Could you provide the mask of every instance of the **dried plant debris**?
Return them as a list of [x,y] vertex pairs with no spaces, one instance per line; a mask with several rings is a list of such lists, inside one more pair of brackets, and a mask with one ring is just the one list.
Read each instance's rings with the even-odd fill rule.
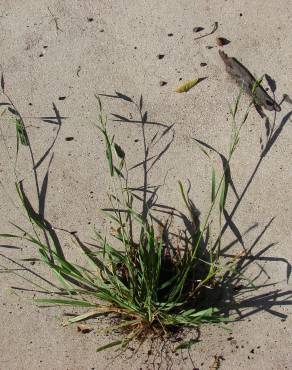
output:
[[93,328],[86,326],[88,325],[79,324],[77,327],[77,331],[83,333],[81,334],[86,334],[91,332],[93,329]]
[[213,27],[210,33],[205,34],[194,39],[195,40],[197,40],[210,35],[214,33],[215,33],[218,28],[218,22],[215,22],[213,25]]
[[58,21],[58,17],[55,16],[52,12],[48,6],[47,8],[52,18],[52,22],[53,20],[55,24],[55,27],[58,34],[59,31],[63,32],[63,31],[59,26]]
[[255,98],[255,104],[261,106],[270,111],[274,110],[278,112],[281,111],[281,107],[268,95],[264,88],[260,84],[253,89],[257,81],[254,76],[250,73],[248,69],[241,64],[238,60],[232,57],[228,57],[228,55],[221,50],[218,51],[220,55],[225,64],[227,73],[248,93]]
[[212,364],[209,368],[209,370],[218,370],[220,367],[221,361],[224,360],[223,356],[219,355],[215,355],[214,358],[214,360]]
[[292,104],[292,99],[288,96],[290,95],[284,94],[283,97],[283,101],[285,101],[290,104]]
[[204,28],[199,26],[200,27],[195,27],[193,28],[193,32],[197,33],[198,32],[202,32],[200,31],[204,30]]
[[224,46],[229,44],[231,42],[227,39],[222,37],[217,37],[215,41],[218,46]]

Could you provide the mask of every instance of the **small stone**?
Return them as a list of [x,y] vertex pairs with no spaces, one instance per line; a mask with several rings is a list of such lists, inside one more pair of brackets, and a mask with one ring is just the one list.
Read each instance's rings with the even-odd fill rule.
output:
[[104,29],[100,29],[99,33],[100,32],[104,32]]
[[87,17],[87,21],[90,22],[94,21],[93,20],[93,18],[91,17]]
[[206,46],[207,49],[212,49],[214,47],[212,46]]
[[66,99],[66,96],[61,96],[57,99],[61,101],[62,101]]
[[43,57],[44,55],[45,54],[41,53],[40,52],[39,57]]
[[66,137],[65,139],[66,141],[70,141],[74,140],[74,137]]
[[171,37],[173,36],[173,33],[168,33],[168,36]]
[[165,55],[163,54],[158,54],[157,57],[159,60],[163,59]]
[[165,81],[160,81],[159,84],[160,86],[164,86],[168,83]]
[[197,33],[198,32],[202,32],[200,31],[204,30],[204,28],[199,26],[200,27],[195,27],[193,28],[193,32]]
[[243,15],[242,13],[239,14],[241,18]]
[[207,66],[207,63],[202,62],[201,64],[200,62],[200,66],[203,67]]

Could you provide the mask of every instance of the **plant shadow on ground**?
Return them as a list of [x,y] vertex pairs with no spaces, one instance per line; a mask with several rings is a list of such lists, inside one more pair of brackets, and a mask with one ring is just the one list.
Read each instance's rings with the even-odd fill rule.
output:
[[[272,223],[273,217],[248,247],[244,243],[244,236],[257,227],[257,224],[251,226],[243,235],[233,221],[233,217],[240,205],[262,163],[282,132],[292,113],[292,111],[283,116],[281,120],[277,123],[276,111],[272,123],[265,116],[266,137],[266,145],[262,144],[262,153],[242,192],[238,194],[233,183],[230,168],[228,168],[227,176],[230,187],[235,192],[237,199],[231,211],[224,210],[225,223],[215,244],[219,242],[220,238],[228,228],[235,234],[235,240],[221,249],[221,257],[236,260],[236,273],[227,272],[219,284],[204,290],[200,297],[199,309],[213,305],[219,307],[227,315],[236,311],[238,315],[234,320],[241,320],[260,311],[266,311],[281,318],[286,316],[276,311],[274,307],[292,304],[292,291],[282,291],[274,288],[275,283],[264,284],[256,287],[274,287],[270,292],[246,298],[247,293],[255,290],[256,280],[266,272],[260,267],[260,263],[264,261],[273,262],[281,262],[287,264],[287,281],[291,273],[291,267],[287,260],[280,257],[267,257],[263,255],[277,243],[272,243],[256,252],[256,250],[261,239]],[[142,166],[143,172],[143,182],[130,189],[142,206],[142,218],[146,219],[150,211],[154,212],[153,220],[156,222],[166,249],[170,252],[180,253],[179,248],[187,248],[194,233],[200,226],[199,212],[187,194],[189,214],[185,214],[172,207],[158,203],[158,190],[164,184],[154,185],[150,184],[150,173],[156,164],[169,149],[174,139],[174,125],[167,125],[157,122],[149,121],[147,111],[143,111],[143,100],[142,95],[138,104],[129,97],[118,92],[114,95],[104,95],[110,98],[121,99],[136,106],[138,113],[138,119],[129,119],[118,114],[113,113],[114,121],[125,125],[133,124],[138,126],[141,130],[144,154],[143,160],[130,168],[130,172]],[[45,217],[45,201],[47,190],[49,171],[53,158],[52,154],[47,171],[41,185],[39,183],[37,170],[44,160],[50,153],[58,136],[61,125],[61,117],[54,104],[55,118],[59,126],[56,137],[48,149],[38,162],[35,162],[32,149],[29,142],[38,198],[38,207],[36,211],[27,197],[22,182],[19,188],[22,198],[30,212],[45,228],[56,245],[59,249],[58,253],[65,258],[56,230]],[[158,337],[161,344],[157,351],[157,338],[151,339],[152,344],[148,354],[153,364],[172,361],[170,356],[162,354],[169,352],[169,344],[181,342],[181,331],[174,331],[165,339]],[[259,272],[248,287],[242,282],[242,277],[252,262],[259,264]],[[58,294],[58,287],[35,273],[32,269],[28,269],[16,260],[1,254],[1,256],[49,284],[57,290],[53,293]],[[174,219],[180,220],[185,228],[176,233],[170,228]],[[202,146],[215,152],[219,155],[225,168],[227,159],[223,154],[218,152],[205,143],[197,140]],[[200,247],[203,257],[208,258],[208,252],[206,248],[208,241],[208,234],[205,240],[201,240]],[[94,244],[81,242],[76,234],[72,235],[84,250],[88,248],[97,248]],[[147,137],[146,130],[149,125],[159,129],[151,138]],[[194,343],[200,340],[200,329],[195,327],[195,335],[188,344]],[[242,253],[233,254],[232,249],[238,242],[242,247]],[[160,146],[167,137],[167,142],[156,154],[152,154],[151,150]],[[166,261],[165,271],[167,275],[165,279],[167,280],[172,272]],[[168,221],[162,223],[159,214],[167,215]],[[44,236],[49,246],[49,239],[45,232]],[[30,289],[13,287],[15,289],[28,290]],[[37,290],[47,295],[48,291]],[[189,347],[181,346],[181,350]],[[12,108],[16,110],[11,101]],[[73,280],[76,285],[80,284]],[[17,111],[17,115],[21,117]]]
[[[53,149],[58,139],[63,121],[68,118],[61,115],[55,103],[52,104],[53,115],[43,116],[31,116],[27,117],[22,115],[17,108],[14,102],[5,90],[4,78],[2,74],[1,84],[2,92],[5,98],[6,102],[0,102],[0,106],[5,107],[12,116],[12,121],[16,126],[16,134],[17,144],[16,157],[14,170],[15,174],[15,179],[19,185],[19,189],[22,194],[25,204],[30,213],[43,224],[48,231],[43,233],[44,240],[50,245],[49,236],[57,249],[59,254],[64,256],[61,244],[58,236],[50,222],[45,218],[45,209],[46,199],[49,177],[49,171],[53,161]],[[58,127],[52,141],[37,161],[35,158],[35,154],[27,132],[28,126],[24,125],[27,119],[40,121],[43,124],[49,124]],[[28,147],[31,161],[34,180],[34,184],[37,197],[37,208],[35,209],[26,195],[23,184],[23,180],[19,178],[16,167],[19,160],[19,142]],[[2,253],[1,252],[0,256],[18,267],[14,269],[9,269],[9,272],[25,271],[44,282],[50,286],[57,289],[56,285],[39,274],[33,268],[29,268],[22,263]],[[48,158],[49,159],[47,169],[41,182],[39,178],[38,170]],[[1,127],[0,127],[2,139],[9,158],[11,159],[4,135]],[[1,244],[0,248],[9,249],[21,249],[21,247]],[[39,259],[35,258],[29,258],[24,261],[35,263]],[[30,291],[35,291],[31,289],[21,288],[21,290]],[[7,270],[4,266],[3,273]],[[1,181],[1,185],[4,190],[4,186]],[[45,293],[40,290],[39,293]],[[12,288],[18,289],[16,286]],[[2,115],[5,114],[3,110]]]

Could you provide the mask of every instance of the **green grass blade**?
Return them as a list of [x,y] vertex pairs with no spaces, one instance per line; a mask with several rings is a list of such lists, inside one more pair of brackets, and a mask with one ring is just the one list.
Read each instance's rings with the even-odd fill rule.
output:
[[24,126],[22,121],[20,118],[16,118],[15,120],[16,126],[16,134],[18,139],[22,145],[27,146],[29,145],[28,137]]
[[114,341],[107,344],[98,348],[97,348],[96,352],[100,352],[107,349],[117,346],[121,345],[123,344],[123,340],[117,340],[119,341]]
[[213,203],[215,201],[216,191],[216,173],[214,168],[212,165],[212,171],[211,188],[211,202]]
[[184,349],[190,349],[192,346],[193,345],[199,342],[199,340],[197,339],[190,339],[192,340],[185,341],[181,343],[177,346],[175,347],[173,351],[176,352],[177,350]]
[[221,192],[220,197],[219,205],[220,211],[221,212],[224,210],[226,201],[227,193],[227,185],[226,180],[224,175],[224,178],[222,182]]
[[101,312],[97,310],[93,310],[83,314],[76,316],[75,317],[68,320],[69,325],[70,324],[78,322],[94,317],[100,313]]
[[62,299],[48,298],[49,299],[41,298],[37,298],[33,300],[37,303],[44,303],[54,305],[66,305],[82,307],[96,307],[96,304],[94,304],[84,300]]

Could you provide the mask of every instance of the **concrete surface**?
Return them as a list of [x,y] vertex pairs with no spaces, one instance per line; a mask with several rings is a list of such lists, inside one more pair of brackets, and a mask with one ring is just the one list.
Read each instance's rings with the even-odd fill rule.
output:
[[[41,120],[36,117],[54,117],[59,110],[62,123],[59,135],[53,148],[54,156],[50,169],[45,209],[46,218],[56,227],[76,231],[81,239],[89,241],[93,234],[93,225],[102,230],[104,221],[96,210],[107,203],[106,193],[109,183],[102,147],[94,124],[96,117],[95,93],[115,95],[115,91],[128,95],[138,102],[141,94],[149,121],[174,126],[153,150],[154,155],[171,141],[169,149],[152,170],[150,180],[152,184],[164,184],[159,191],[159,201],[183,209],[177,183],[179,179],[192,182],[191,197],[203,215],[209,203],[210,167],[193,142],[192,137],[199,138],[225,153],[228,145],[230,116],[228,106],[237,95],[238,89],[226,75],[215,41],[215,37],[225,37],[232,42],[224,47],[226,54],[236,57],[258,76],[267,73],[277,82],[276,99],[281,102],[283,94],[291,94],[292,64],[292,44],[291,33],[292,5],[290,0],[226,1],[187,0],[109,1],[0,0],[0,63],[5,79],[5,89],[25,119],[37,161],[42,156],[56,135],[58,126]],[[112,338],[98,333],[99,322],[90,334],[79,334],[74,326],[65,328],[60,325],[62,314],[72,310],[60,308],[38,308],[30,302],[31,292],[17,291],[17,296],[10,291],[10,286],[34,289],[29,282],[1,270],[1,363],[0,368],[8,370],[33,369],[193,369],[214,369],[214,355],[222,356],[219,369],[263,369],[267,370],[292,369],[291,282],[286,282],[292,255],[291,243],[292,147],[291,106],[285,101],[275,119],[276,135],[266,157],[259,163],[261,144],[266,142],[265,122],[253,108],[241,136],[241,141],[232,165],[234,183],[239,194],[249,185],[233,219],[248,248],[254,245],[253,254],[257,256],[247,273],[252,278],[262,271],[257,283],[271,284],[243,297],[242,310],[243,319],[228,325],[232,333],[217,327],[203,327],[199,343],[175,355],[157,342],[151,353],[146,342],[137,354],[129,351],[119,356],[113,351],[96,353],[96,348]],[[0,209],[1,232],[12,231],[9,221],[23,223],[21,211],[17,205],[13,173],[13,160],[15,153],[15,132],[6,115],[1,117],[1,127],[7,147],[1,138],[0,170],[1,174]],[[1,240],[1,268],[14,268],[16,273],[43,284],[39,279],[7,259],[12,259],[44,277],[52,278],[38,261],[33,265],[24,259],[38,256],[32,246],[16,244]],[[133,165],[143,158],[140,125],[110,121],[110,127],[126,151],[129,163]],[[132,104],[117,98],[103,98],[104,110],[135,120],[137,113]],[[35,200],[28,151],[22,148],[19,154],[18,177],[23,178],[26,191]],[[173,90],[183,81],[195,77],[208,77],[186,94],[176,94]],[[79,260],[69,236],[60,232],[64,249],[73,259]],[[146,135],[149,140],[163,126],[147,125]],[[135,170],[132,179],[134,185],[141,184],[141,171]],[[211,32],[215,20],[219,29],[213,34],[194,41],[199,35]],[[41,181],[49,162],[49,156],[38,170]],[[231,212],[236,201],[232,193],[226,208]],[[235,239],[229,229],[225,235],[225,244]],[[197,25],[205,28],[200,34],[192,31]],[[242,101],[242,110],[249,100],[245,95]],[[2,94],[0,102],[8,102]],[[249,179],[256,168],[256,172],[249,184]],[[271,123],[274,116],[268,112]],[[162,80],[168,83],[160,87]]]

